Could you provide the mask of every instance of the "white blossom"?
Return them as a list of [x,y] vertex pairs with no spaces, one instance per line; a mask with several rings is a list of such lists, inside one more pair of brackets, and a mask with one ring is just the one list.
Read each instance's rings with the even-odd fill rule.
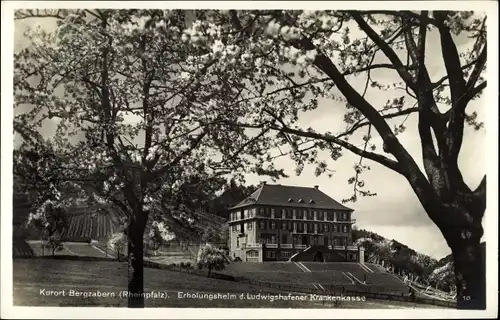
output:
[[279,23],[273,20],[268,25],[266,29],[266,34],[272,37],[277,37],[279,33],[281,26]]
[[219,40],[215,40],[213,45],[211,47],[212,52],[214,53],[218,53],[222,52],[224,48],[224,44]]

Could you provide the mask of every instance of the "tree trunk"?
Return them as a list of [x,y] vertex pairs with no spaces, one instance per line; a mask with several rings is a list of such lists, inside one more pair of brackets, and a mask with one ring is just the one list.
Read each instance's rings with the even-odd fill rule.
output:
[[486,307],[486,288],[485,247],[481,246],[479,241],[472,243],[456,243],[452,248],[452,252],[454,260],[457,291],[457,309],[463,309],[484,310]]
[[[452,208],[457,220],[468,221],[467,223],[463,222],[459,225],[451,225],[443,227],[439,226],[452,252],[457,290],[457,309],[484,310],[486,307],[486,254],[485,245],[480,245],[480,240],[483,234],[481,222],[482,218],[482,212],[472,212],[466,209],[466,205]],[[469,218],[466,220],[463,217]]]
[[127,231],[128,241],[128,308],[144,308],[144,267],[143,262],[144,248],[143,239],[145,228],[145,222],[146,218],[142,212],[131,218]]

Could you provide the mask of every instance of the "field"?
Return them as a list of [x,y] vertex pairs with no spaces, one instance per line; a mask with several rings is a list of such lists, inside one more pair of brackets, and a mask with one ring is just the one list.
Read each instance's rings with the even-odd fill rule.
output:
[[407,286],[401,281],[390,274],[383,272],[378,268],[370,267],[366,269],[355,263],[324,263],[304,262],[300,263],[288,262],[277,262],[255,263],[248,262],[244,263],[231,263],[224,272],[235,277],[242,277],[253,280],[267,282],[287,284],[307,288],[323,288],[327,290],[344,290],[398,294],[408,294],[409,290]]
[[[50,259],[13,259],[13,265],[14,305],[35,306],[93,306],[126,307],[127,301],[118,295],[127,288],[127,267],[125,263],[106,261],[85,261]],[[302,295],[296,292],[292,295],[298,297],[303,296],[304,301],[287,301],[281,300],[275,301],[251,299],[247,294],[275,295],[281,292],[276,290],[195,275],[164,270],[145,268],[145,291],[150,293],[154,291],[166,294],[168,298],[161,297],[145,299],[145,307],[198,307],[202,308],[213,307],[240,308],[403,308],[430,307],[411,303],[378,301],[354,302],[342,302],[338,304],[332,302],[312,301],[309,295]],[[208,296],[201,299],[179,298],[179,292],[194,294],[227,294],[226,299],[216,299],[210,300]],[[114,294],[114,297],[83,297],[69,296],[71,290],[78,292],[99,292],[109,294]],[[243,299],[239,298],[241,294],[245,295]],[[280,294],[288,295],[287,291]],[[53,296],[58,292],[59,296]]]

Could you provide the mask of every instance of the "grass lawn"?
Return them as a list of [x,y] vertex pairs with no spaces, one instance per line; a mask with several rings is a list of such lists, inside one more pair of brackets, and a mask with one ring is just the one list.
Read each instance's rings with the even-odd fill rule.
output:
[[[127,264],[110,261],[85,261],[41,259],[13,259],[13,267],[14,305],[19,306],[94,306],[127,307],[127,301],[126,297],[120,297],[120,292],[126,291],[127,285]],[[246,294],[277,295],[280,291],[271,289],[258,287],[240,283],[209,278],[195,275],[164,270],[145,268],[145,290],[148,294],[157,292],[157,296],[145,300],[146,307],[207,308],[219,307],[234,308],[416,308],[428,308],[432,306],[417,305],[410,303],[392,302],[369,300],[365,302],[335,302],[312,301],[310,295],[302,295],[303,301],[288,301],[280,300],[272,302],[268,300],[258,300],[249,298]],[[208,295],[202,298],[180,298],[178,293],[201,294],[218,294],[227,296],[210,300]],[[115,296],[99,297],[70,296],[70,290],[77,292],[98,292]],[[300,293],[291,293],[295,297],[300,297]],[[285,296],[289,292],[280,292]],[[242,293],[244,298],[239,298]]]

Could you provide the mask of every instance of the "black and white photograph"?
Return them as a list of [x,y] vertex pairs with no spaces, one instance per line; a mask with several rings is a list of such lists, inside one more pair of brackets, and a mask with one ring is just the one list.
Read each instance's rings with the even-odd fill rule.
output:
[[168,2],[20,2],[2,1],[2,317],[141,318],[303,318],[404,318],[457,317],[496,318],[498,309],[498,218],[497,193],[498,137],[498,5],[495,1],[349,2]]

